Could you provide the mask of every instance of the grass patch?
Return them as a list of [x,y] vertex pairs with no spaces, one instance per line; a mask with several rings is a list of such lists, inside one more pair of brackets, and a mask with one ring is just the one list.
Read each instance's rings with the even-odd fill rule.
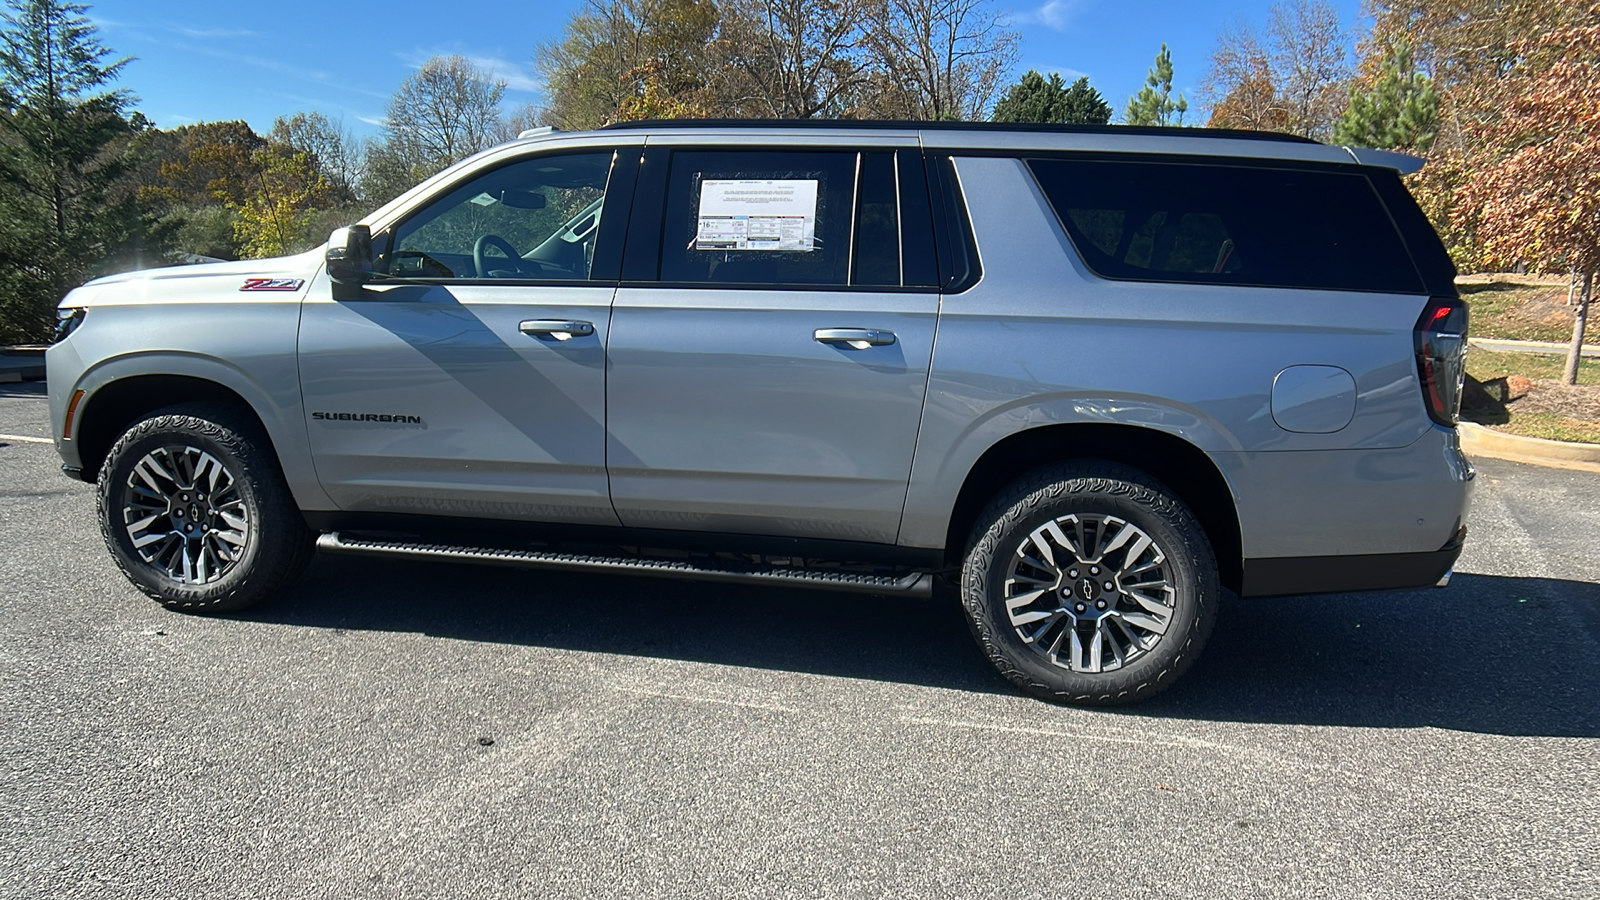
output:
[[[1600,359],[1586,358],[1580,361],[1578,388],[1559,385],[1566,359],[1555,355],[1509,352],[1492,352],[1472,347],[1467,353],[1467,375],[1461,413],[1463,419],[1513,434],[1563,441],[1600,444],[1600,416],[1596,416],[1595,398],[1600,395]],[[1528,394],[1513,400],[1506,379],[1511,376],[1520,376],[1532,380],[1533,386]]]
[[1508,422],[1494,426],[1498,430],[1524,436],[1571,442],[1600,444],[1600,422],[1575,419],[1551,413],[1513,413]]
[[[1565,357],[1552,355],[1508,352],[1494,352],[1472,347],[1467,352],[1467,374],[1481,382],[1488,382],[1514,374],[1533,379],[1561,380],[1565,369]],[[1577,384],[1582,385],[1600,385],[1600,358],[1587,357],[1580,360]]]
[[[1526,283],[1508,280],[1497,280],[1488,282],[1460,282],[1457,286],[1462,298],[1470,307],[1471,332],[1474,336],[1505,339],[1569,342],[1572,334],[1574,308],[1566,305],[1567,288],[1563,285]],[[1590,327],[1585,336],[1585,344],[1600,344],[1600,328]],[[1591,319],[1596,311],[1591,307]]]

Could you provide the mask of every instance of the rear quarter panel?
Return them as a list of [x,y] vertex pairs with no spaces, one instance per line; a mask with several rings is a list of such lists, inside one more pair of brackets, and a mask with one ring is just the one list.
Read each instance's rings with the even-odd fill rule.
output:
[[[957,158],[956,168],[976,236],[983,274],[977,286],[943,299],[927,401],[900,540],[910,546],[943,546],[951,510],[966,475],[985,450],[1012,433],[1060,423],[1117,423],[1162,430],[1185,439],[1213,457],[1237,496],[1252,493],[1240,514],[1270,508],[1277,535],[1241,521],[1245,556],[1295,555],[1314,542],[1323,554],[1375,551],[1330,547],[1320,539],[1329,530],[1312,516],[1283,516],[1283,504],[1303,503],[1292,456],[1275,458],[1272,465],[1254,465],[1265,453],[1322,455],[1307,471],[1326,470],[1330,451],[1359,473],[1364,452],[1403,451],[1434,429],[1424,411],[1412,355],[1412,328],[1426,301],[1419,296],[1266,288],[1124,282],[1101,279],[1087,270],[1022,161],[1000,157]],[[1336,365],[1353,375],[1358,389],[1354,418],[1344,429],[1322,434],[1293,433],[1278,427],[1271,412],[1271,388],[1278,373],[1292,365]],[[1385,550],[1436,549],[1447,537],[1447,522],[1421,529],[1411,525],[1387,536],[1416,545]],[[1282,532],[1285,520],[1302,522],[1299,534]],[[1400,524],[1416,517],[1378,510]]]

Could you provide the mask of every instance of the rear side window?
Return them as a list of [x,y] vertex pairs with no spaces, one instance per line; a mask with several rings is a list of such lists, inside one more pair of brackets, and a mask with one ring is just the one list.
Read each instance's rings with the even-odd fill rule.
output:
[[1408,293],[1423,293],[1421,279],[1385,207],[1364,174],[1218,164],[1095,160],[1035,159],[1028,163],[1088,268],[1102,277],[1131,280]]
[[673,152],[668,170],[658,278],[666,283],[715,283],[749,285],[898,286],[906,283],[901,248],[903,193],[894,151],[797,151],[754,149]]

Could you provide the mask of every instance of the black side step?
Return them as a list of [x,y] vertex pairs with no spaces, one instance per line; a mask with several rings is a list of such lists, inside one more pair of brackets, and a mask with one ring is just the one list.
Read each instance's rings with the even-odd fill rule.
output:
[[552,551],[507,549],[374,540],[345,536],[337,532],[321,534],[317,542],[318,549],[325,552],[467,562],[556,569],[607,572],[613,574],[677,578],[681,579],[923,597],[932,596],[933,575],[916,570],[900,575],[882,575],[835,570],[744,564],[711,559],[697,561],[592,555]]

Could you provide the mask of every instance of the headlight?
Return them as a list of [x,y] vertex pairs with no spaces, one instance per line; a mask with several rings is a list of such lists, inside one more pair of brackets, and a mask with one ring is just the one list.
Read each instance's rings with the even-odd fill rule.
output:
[[66,338],[81,325],[85,318],[86,308],[59,308],[57,312],[58,318],[55,328],[53,343],[58,343]]

